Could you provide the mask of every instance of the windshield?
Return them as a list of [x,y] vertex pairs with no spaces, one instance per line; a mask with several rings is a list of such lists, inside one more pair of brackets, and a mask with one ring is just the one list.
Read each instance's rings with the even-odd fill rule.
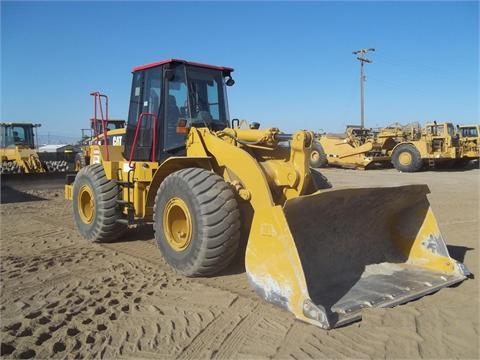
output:
[[434,136],[442,137],[447,135],[451,136],[455,136],[455,129],[453,125],[449,123],[447,124],[447,133],[445,132],[445,124],[441,124],[431,125],[427,126],[427,133],[431,134]]
[[164,150],[170,150],[185,146],[185,134],[177,132],[177,127],[180,120],[185,120],[190,126],[194,125],[208,127],[213,130],[221,130],[228,126],[228,113],[226,106],[223,75],[221,70],[184,65],[183,64],[173,67],[173,77],[168,81],[166,102],[165,139],[165,143]]
[[200,67],[189,67],[187,72],[188,76],[189,97],[190,105],[190,118],[193,123],[204,123],[215,130],[224,128],[228,123],[228,116],[226,108],[224,92],[224,82],[222,72],[219,70],[199,68]]
[[452,124],[448,124],[448,134],[451,136],[455,136],[455,129],[453,125]]
[[461,136],[464,137],[478,137],[478,132],[476,127],[465,127],[460,129],[461,131]]
[[20,145],[27,146],[33,149],[34,145],[33,125],[26,124],[28,125],[20,124],[13,124],[15,125],[4,126],[3,129],[1,139],[1,147],[12,147],[16,145]]

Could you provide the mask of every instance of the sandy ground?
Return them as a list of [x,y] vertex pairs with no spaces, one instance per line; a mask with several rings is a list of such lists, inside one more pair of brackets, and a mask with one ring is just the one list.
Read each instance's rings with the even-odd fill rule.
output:
[[[5,358],[91,358],[252,358],[296,359],[313,358],[479,358],[479,296],[478,276],[453,287],[391,309],[369,309],[364,312],[363,320],[335,330],[326,331],[298,321],[289,313],[263,301],[250,290],[241,260],[218,276],[210,278],[188,279],[173,273],[162,259],[154,243],[151,226],[131,231],[124,239],[112,244],[92,244],[82,239],[76,232],[71,215],[71,204],[63,199],[62,187],[52,185],[44,189],[2,188],[1,223],[0,303],[1,325],[1,355]],[[479,257],[479,204],[480,170],[405,174],[392,170],[359,171],[335,169],[322,170],[335,187],[427,183],[432,192],[429,198],[453,257],[464,262],[477,276]]]

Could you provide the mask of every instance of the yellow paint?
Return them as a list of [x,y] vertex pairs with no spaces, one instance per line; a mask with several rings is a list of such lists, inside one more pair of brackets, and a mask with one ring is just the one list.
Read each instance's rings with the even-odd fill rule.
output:
[[174,197],[167,202],[162,218],[166,239],[171,248],[175,251],[180,252],[186,249],[191,242],[193,229],[192,220],[187,204],[181,199],[177,197]]
[[296,317],[308,321],[303,314],[303,304],[305,299],[309,299],[308,292],[302,267],[294,241],[281,206],[273,206],[255,209],[254,217],[250,231],[247,247],[245,261],[246,270],[250,278],[265,289],[275,292],[279,292],[288,300],[287,307]]
[[402,152],[401,152],[399,156],[399,161],[401,165],[407,166],[411,164],[412,162],[412,157],[410,153],[406,151]]
[[69,184],[70,185],[65,185],[64,190],[64,196],[66,200],[73,200],[73,185]]
[[[420,212],[417,208],[413,207],[408,210],[413,213],[412,218],[423,220],[413,240],[405,235],[401,228],[394,231],[392,235],[395,242],[398,247],[403,250],[404,254],[408,257],[407,263],[449,274],[455,271],[455,261],[450,258],[448,254],[442,255],[434,252],[426,247],[427,241],[436,241],[439,248],[446,248],[446,245],[441,234],[436,219],[430,207],[426,213]],[[402,225],[402,219],[397,217],[397,221]]]
[[20,145],[14,145],[16,146],[0,148],[0,156],[2,161],[14,161],[22,168],[25,173],[42,173],[46,172],[42,165],[42,164],[37,153],[34,149]]
[[95,205],[94,196],[91,188],[86,185],[82,185],[78,191],[77,206],[78,207],[77,211],[83,223],[87,224],[91,224],[94,218],[95,214]]

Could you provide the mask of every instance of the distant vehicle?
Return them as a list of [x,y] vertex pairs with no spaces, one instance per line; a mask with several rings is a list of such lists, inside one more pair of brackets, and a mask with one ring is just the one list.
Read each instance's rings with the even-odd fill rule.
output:
[[346,168],[367,169],[378,163],[386,163],[390,160],[385,147],[388,143],[383,144],[377,141],[372,130],[358,126],[349,125],[346,129],[345,135],[322,134],[317,137],[310,154],[310,166],[314,168],[324,167],[328,165]]
[[126,121],[121,119],[108,119],[103,121],[99,119],[92,118],[90,121],[90,129],[82,129],[81,151],[75,155],[75,171],[78,171],[82,168],[91,163],[91,145],[102,145],[105,136],[103,127],[104,123],[106,126],[105,131],[107,135],[107,144],[115,146],[123,146],[124,141],[123,140],[126,130]]
[[63,160],[42,161],[39,156],[36,147],[34,129],[40,127],[40,124],[16,122],[11,122],[7,123],[0,123],[0,153],[1,159],[0,174],[34,173],[57,172],[64,172],[68,170],[68,163]]
[[478,161],[480,152],[480,125],[476,124],[477,125],[461,125],[457,126],[457,133],[459,136],[462,153],[461,159],[457,162],[460,166],[464,166],[472,160]]
[[397,144],[391,151],[391,162],[397,170],[404,172],[414,172],[419,171],[422,167],[427,166],[430,168],[439,167],[451,167],[461,156],[461,151],[458,136],[452,123],[447,122],[439,123],[435,122],[426,124],[422,132],[414,132],[404,134],[405,140]]
[[386,164],[391,162],[396,169],[403,172],[415,172],[424,167],[432,168],[437,167],[452,167],[462,156],[462,148],[452,123],[427,123],[422,131],[418,122],[406,125],[394,124],[381,129],[372,130],[355,126],[348,126],[344,136],[320,135],[310,156],[310,167],[323,167],[328,164],[348,168],[356,168],[367,169],[376,164]]

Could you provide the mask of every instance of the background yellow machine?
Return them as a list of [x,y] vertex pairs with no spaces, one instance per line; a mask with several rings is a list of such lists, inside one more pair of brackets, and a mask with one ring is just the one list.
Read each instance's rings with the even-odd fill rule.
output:
[[75,171],[79,171],[83,167],[90,164],[91,150],[91,146],[94,144],[102,144],[102,142],[106,131],[106,137],[109,145],[116,146],[123,146],[123,139],[126,132],[126,121],[119,119],[104,119],[104,120],[92,118],[90,121],[90,129],[82,129],[82,137],[80,143],[80,150],[75,155],[74,162],[75,166],[74,167]]
[[233,85],[232,68],[205,65],[181,60],[167,60],[134,68],[128,121],[123,152],[119,146],[93,145],[92,164],[81,169],[76,176],[69,179],[65,188],[66,198],[73,200],[73,213],[78,230],[87,239],[94,241],[111,241],[121,236],[129,227],[141,222],[152,222],[158,247],[170,266],[185,276],[203,276],[215,274],[228,266],[239,249],[245,249],[245,268],[250,283],[261,297],[290,311],[299,319],[327,329],[359,319],[363,308],[393,306],[461,281],[469,274],[465,267],[450,257],[427,198],[428,188],[423,185],[379,188],[327,189],[325,180],[318,172],[310,172],[308,161],[314,138],[311,132],[301,131],[285,135],[277,129],[243,129],[229,125],[225,86]]
[[480,152],[480,125],[476,124],[477,125],[461,125],[457,126],[457,132],[460,138],[460,143],[462,151],[462,155],[460,160],[458,161],[460,166],[465,165],[472,160],[476,160],[478,165],[479,156]]
[[348,168],[368,169],[377,164],[384,165],[391,162],[396,169],[403,172],[416,172],[423,168],[450,167],[457,161],[462,158],[462,148],[452,123],[437,123],[427,123],[423,130],[416,124],[405,125],[395,124],[376,131],[366,128],[348,127],[345,136],[319,135],[310,157],[310,165],[314,168],[330,165]]
[[405,140],[400,142],[392,149],[391,154],[392,162],[395,168],[404,172],[412,172],[419,171],[422,167],[427,166],[430,168],[439,167],[450,167],[454,165],[455,161],[461,157],[461,150],[458,137],[455,131],[453,124],[448,122],[440,123],[435,122],[433,123],[427,123],[421,132],[405,132]]
[[0,174],[31,174],[50,173],[67,172],[69,166],[66,157],[67,153],[71,151],[70,148],[65,149],[63,160],[57,160],[50,158],[41,157],[37,150],[38,149],[35,130],[42,125],[38,124],[19,122],[10,122],[8,123],[0,123],[0,155],[1,159],[0,170]]
[[389,137],[383,141],[378,141],[371,129],[363,128],[356,126],[348,126],[345,135],[337,135],[323,134],[318,136],[310,154],[310,165],[314,168],[321,168],[328,165],[346,168],[365,169],[371,168],[377,164],[386,163],[390,162],[390,157],[387,152],[396,144]]
[[11,173],[42,173],[47,171],[43,165],[36,151],[34,129],[42,125],[29,123],[0,123],[0,144],[1,166],[0,173],[4,174]]

